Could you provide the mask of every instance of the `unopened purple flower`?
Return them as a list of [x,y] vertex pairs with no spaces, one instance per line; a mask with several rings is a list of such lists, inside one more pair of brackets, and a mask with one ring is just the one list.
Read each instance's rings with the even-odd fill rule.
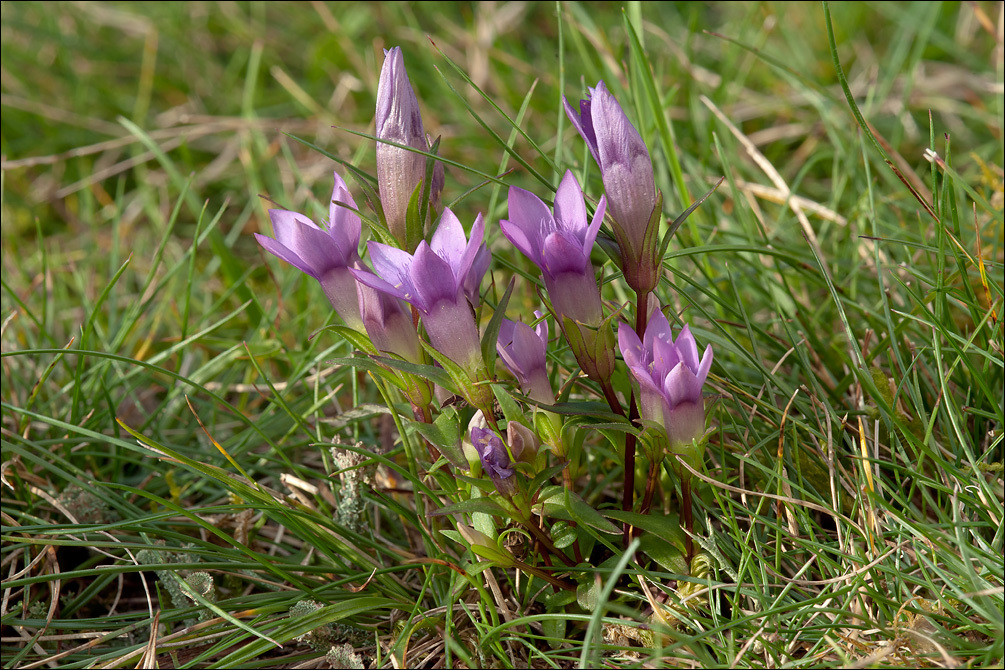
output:
[[563,98],[567,115],[584,139],[600,168],[611,215],[615,222],[615,234],[621,251],[624,275],[630,286],[647,293],[655,286],[659,279],[658,245],[655,240],[658,227],[658,214],[653,217],[657,199],[651,158],[643,140],[602,80],[595,88],[589,89],[590,98],[580,101],[579,113]]
[[[385,58],[378,84],[376,112],[376,137],[381,140],[411,147],[420,151],[428,151],[430,147],[424,132],[418,102],[405,70],[401,47],[396,47],[385,51]],[[377,173],[380,198],[386,221],[393,237],[404,245],[406,238],[406,215],[408,204],[417,186],[424,179],[427,159],[421,154],[383,142],[377,142]],[[431,201],[437,204],[443,184],[443,165],[437,162],[431,186]]]
[[466,287],[471,287],[475,260],[483,247],[484,223],[480,213],[472,227],[470,240],[466,238],[461,223],[449,209],[445,209],[431,243],[420,242],[414,255],[393,247],[371,241],[368,247],[376,275],[357,270],[352,271],[358,281],[411,304],[420,312],[427,333],[434,348],[459,365],[473,378],[480,377],[484,371],[477,326],[466,295]]
[[471,441],[480,459],[483,470],[493,481],[500,493],[506,496],[512,496],[516,489],[516,483],[514,478],[515,468],[506,447],[498,436],[490,430],[474,427],[471,431]]
[[705,428],[704,404],[702,388],[707,378],[713,358],[711,345],[707,346],[700,359],[696,343],[686,324],[675,342],[668,321],[660,310],[656,308],[650,316],[642,341],[628,324],[621,323],[618,331],[619,345],[625,361],[640,387],[640,413],[642,418],[664,427],[672,451],[684,455],[696,466],[698,454],[692,447],[693,442],[702,438]]
[[[546,352],[548,340],[548,323],[543,318],[534,330],[525,323],[502,319],[496,348],[506,367],[517,379],[524,394],[537,401],[550,404],[555,400],[546,367]],[[541,320],[543,314],[539,311],[534,311],[535,316]]]
[[293,265],[319,282],[337,313],[349,327],[362,332],[363,326],[359,311],[355,280],[349,268],[361,261],[357,252],[361,230],[361,221],[355,210],[356,205],[342,178],[336,172],[334,176],[335,184],[331,198],[328,230],[322,229],[309,218],[297,212],[275,209],[269,210],[276,239],[255,233],[255,237],[262,247],[279,258]]

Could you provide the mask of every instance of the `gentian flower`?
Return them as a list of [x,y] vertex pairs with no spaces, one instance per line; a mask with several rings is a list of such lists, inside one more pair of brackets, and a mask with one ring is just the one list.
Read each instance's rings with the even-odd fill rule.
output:
[[368,247],[376,275],[353,269],[353,274],[359,282],[412,304],[420,313],[430,342],[434,348],[465,370],[471,379],[482,379],[486,373],[481,354],[478,331],[465,287],[477,286],[480,281],[473,263],[483,247],[484,223],[480,213],[472,227],[470,240],[466,239],[461,223],[448,207],[444,212],[430,243],[421,241],[413,255],[399,249],[371,241]]
[[590,151],[600,168],[611,215],[615,223],[614,230],[622,258],[622,269],[626,280],[632,288],[643,293],[651,291],[659,281],[661,262],[656,257],[659,247],[657,237],[660,212],[656,211],[657,196],[651,159],[643,140],[602,80],[595,88],[589,89],[590,98],[580,101],[578,114],[563,96],[563,102],[568,116],[587,144]]
[[491,430],[475,427],[471,431],[471,441],[480,459],[484,473],[488,475],[495,485],[498,491],[505,496],[510,497],[516,492],[515,469],[513,462],[502,440]]
[[[539,402],[550,404],[554,402],[554,397],[546,366],[546,351],[548,340],[548,328],[547,321],[542,319],[534,330],[525,323],[502,319],[496,348],[506,367],[517,379],[524,394]],[[534,311],[535,317],[540,318],[544,315],[539,311]]]
[[[508,195],[509,219],[500,221],[502,232],[518,249],[540,268],[553,308],[581,366],[587,375],[598,381],[607,378],[614,369],[613,336],[608,337],[603,331],[603,314],[600,294],[590,260],[590,254],[606,210],[606,199],[601,198],[592,221],[588,221],[582,190],[571,171],[567,171],[556,193],[554,213],[535,195],[517,187],[511,187]],[[566,317],[575,325],[574,332],[565,323]]]
[[356,205],[342,178],[336,172],[334,189],[331,198],[328,230],[324,230],[307,217],[297,212],[275,209],[269,210],[275,234],[275,239],[256,233],[255,238],[264,249],[316,279],[321,285],[334,309],[348,326],[358,331],[364,330],[360,315],[355,280],[349,269],[361,260],[357,252],[361,230],[361,219],[354,210]]
[[[378,139],[412,147],[421,151],[429,151],[430,147],[424,132],[418,102],[405,70],[401,47],[396,47],[385,51],[385,58],[378,84],[376,112],[376,135]],[[406,215],[409,202],[416,188],[425,176],[427,158],[421,154],[378,141],[376,158],[379,194],[386,221],[392,236],[402,244],[406,245]],[[438,202],[444,179],[442,163],[436,162],[430,192],[430,200],[435,206]]]
[[697,467],[703,448],[701,443],[705,428],[704,403],[701,390],[707,378],[713,358],[710,344],[699,359],[696,342],[686,324],[674,342],[668,320],[658,308],[651,313],[642,341],[628,324],[622,323],[618,332],[619,346],[625,361],[640,388],[640,417],[664,428],[671,452],[681,454],[693,467]]

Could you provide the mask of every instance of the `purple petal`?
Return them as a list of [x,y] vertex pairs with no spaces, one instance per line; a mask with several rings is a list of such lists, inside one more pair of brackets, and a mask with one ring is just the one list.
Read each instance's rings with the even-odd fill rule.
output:
[[594,92],[592,113],[598,140],[598,154],[605,190],[611,201],[612,215],[628,233],[631,239],[641,247],[641,241],[655,204],[655,187],[651,160],[647,149],[639,133],[629,120],[616,100],[607,90],[606,86],[601,81]]
[[483,248],[487,248],[482,244],[484,237],[484,220],[479,212],[472,227],[470,238],[462,256],[458,264],[453,268],[458,285],[463,284],[471,271],[476,258]]
[[671,408],[683,403],[702,403],[701,389],[702,385],[691,370],[682,361],[670,371],[663,382],[663,390]]
[[678,337],[675,344],[679,356],[692,372],[696,372],[699,366],[699,362],[696,342],[687,324],[685,325]]
[[507,220],[500,220],[500,228],[505,237],[526,257],[540,268],[543,263],[541,259],[539,250],[533,245],[523,229],[517,224]]
[[[290,261],[291,256],[280,256],[303,271],[315,277],[320,277],[332,268],[346,265],[340,251],[328,234],[307,218],[294,212],[283,210],[270,210],[269,213],[272,220],[277,242],[294,257],[298,258],[299,262]],[[273,249],[266,248],[279,256]]]
[[371,240],[367,245],[375,273],[401,292],[399,297],[413,303],[417,298],[415,288],[411,276],[413,257],[406,252]]
[[695,375],[700,384],[703,386],[708,376],[713,359],[712,348],[711,344],[707,345],[698,368]]
[[463,281],[463,289],[467,298],[472,305],[477,307],[480,299],[480,285],[491,263],[491,254],[486,246],[482,244],[478,248],[469,270]]
[[445,300],[456,303],[458,296],[458,287],[450,265],[440,257],[424,242],[419,242],[411,268],[411,281],[420,300],[421,304],[412,302],[422,311],[427,312],[435,306],[438,301]]
[[261,234],[255,233],[256,239],[265,250],[284,261],[292,265],[310,276],[314,276],[312,268],[293,252],[274,239]]
[[[640,382],[649,377],[649,361],[641,341],[632,327],[621,321],[618,328],[618,338],[619,348],[626,363],[633,374]],[[653,383],[650,377],[649,382]]]
[[589,266],[589,258],[584,253],[578,240],[570,240],[565,233],[557,232],[549,235],[545,240],[544,249],[542,253],[545,265],[543,269],[545,273],[555,277],[567,272],[579,274],[586,274]]
[[461,222],[449,208],[445,208],[443,212],[436,230],[433,235],[430,244],[432,250],[452,267],[459,266],[467,244],[467,240]]
[[582,136],[595,160],[599,166],[600,162],[597,150],[597,142],[592,119],[590,112],[590,100],[580,100],[580,111],[576,112],[570,104],[565,96],[563,96],[563,103],[568,117],[581,136]]
[[[510,223],[520,228],[527,243],[528,252],[521,248],[522,252],[536,264],[541,265],[541,253],[547,233],[553,231],[556,227],[552,213],[544,202],[534,194],[518,187],[511,187],[508,196],[509,218]],[[520,244],[511,238],[512,242],[520,248]]]
[[582,240],[587,227],[587,213],[581,188],[572,171],[568,170],[565,174],[557,190],[554,205],[554,217],[558,229],[566,232],[577,239]]
[[[336,242],[344,250],[346,258],[357,252],[361,230],[361,221],[357,212],[352,210],[358,209],[354,200],[345,182],[339,174],[334,172],[334,187],[330,201],[329,214],[329,233]],[[338,202],[345,203],[349,207],[335,204]]]
[[395,47],[386,52],[378,84],[376,115],[376,136],[388,139],[400,138],[394,141],[411,145],[410,139],[418,137],[423,143],[416,148],[425,149],[425,139],[417,99],[407,75],[402,52],[400,47]]
[[606,195],[601,197],[599,201],[591,224],[587,231],[583,241],[583,248],[584,252],[588,257],[592,250],[601,225],[604,219],[607,205]]
[[536,333],[541,340],[546,350],[549,337],[549,328],[547,319],[543,318],[544,314],[539,310],[535,310],[533,313],[536,319],[541,319],[535,329]]
[[400,286],[395,286],[376,275],[366,270],[351,268],[350,271],[354,277],[359,283],[391,296],[410,302],[414,301],[414,296],[410,297],[406,289]]
[[653,359],[653,378],[662,379],[681,362],[681,356],[679,350],[673,342],[672,329],[661,311],[658,318],[654,312],[645,334],[645,345],[647,350],[651,352]]

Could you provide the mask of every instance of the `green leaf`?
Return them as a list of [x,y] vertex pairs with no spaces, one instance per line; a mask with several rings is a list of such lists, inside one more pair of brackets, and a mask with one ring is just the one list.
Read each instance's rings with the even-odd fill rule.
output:
[[617,521],[629,524],[676,546],[683,552],[685,548],[685,540],[686,536],[680,525],[678,515],[642,514],[633,511],[613,510],[604,510],[602,515]]
[[[719,181],[707,192],[674,220],[668,227],[661,244],[658,257],[659,257],[661,264],[672,237],[687,218],[694,211],[713,193],[715,192],[725,179],[725,177],[721,177]],[[662,193],[657,189],[661,203],[662,201]]]
[[596,510],[585,502],[578,494],[572,491],[565,490],[565,501],[566,507],[575,521],[585,524],[602,532],[617,535],[622,531],[605,518]]
[[602,582],[591,575],[588,575],[588,581],[579,584],[576,593],[576,599],[579,605],[586,611],[593,612],[597,607],[602,586]]
[[[558,617],[542,619],[541,623],[544,635],[546,636],[548,644],[554,649],[562,646],[566,637],[567,623],[567,619],[560,616]],[[567,593],[564,589],[561,593]]]
[[[561,473],[567,465],[569,461],[565,461],[561,463],[547,468],[536,474],[529,484],[527,490],[532,497],[537,489],[549,481],[553,477]],[[560,490],[562,487],[554,487]]]
[[549,491],[549,495],[540,501],[542,512],[546,517],[561,519],[587,525],[602,532],[610,534],[621,534],[621,530],[616,527],[588,504],[576,493],[557,486]]
[[488,373],[488,378],[493,378],[495,365],[497,359],[496,346],[500,329],[515,283],[515,277],[511,277],[505,293],[497,305],[490,321],[482,337],[481,346],[482,358],[486,365]]
[[494,394],[503,412],[506,421],[516,421],[529,427],[528,421],[517,403],[508,392],[505,387],[499,384],[492,384],[491,386]]
[[440,508],[430,513],[430,516],[441,516],[458,513],[471,513],[478,512],[503,517],[508,516],[508,512],[497,502],[490,498],[486,497],[480,497],[478,498],[473,498]]
[[460,419],[455,409],[448,406],[441,412],[431,424],[413,420],[412,424],[416,430],[431,443],[436,446],[446,459],[454,466],[463,469],[468,469],[468,464],[460,445],[461,436]]
[[639,548],[664,569],[674,574],[685,575],[689,574],[689,567],[685,559],[683,550],[653,534],[642,535],[639,541]]

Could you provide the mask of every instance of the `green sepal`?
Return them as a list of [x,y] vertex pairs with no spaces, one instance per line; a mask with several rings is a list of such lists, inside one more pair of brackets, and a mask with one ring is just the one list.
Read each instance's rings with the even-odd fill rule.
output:
[[486,366],[488,379],[493,377],[497,358],[496,347],[501,326],[515,283],[515,277],[511,277],[510,281],[504,294],[498,303],[481,340],[481,347],[482,359]]
[[449,358],[442,354],[425,341],[419,340],[423,347],[432,358],[438,362],[447,373],[452,384],[437,383],[444,388],[461,395],[474,407],[482,410],[486,416],[492,415],[492,392],[472,381],[465,370]]
[[420,209],[420,203],[422,198],[423,182],[420,181],[415,187],[411,195],[406,209],[405,226],[405,238],[402,242],[404,245],[404,250],[413,254],[419,242],[423,239],[424,228],[422,216]]
[[311,337],[321,332],[330,331],[337,333],[352,344],[355,348],[365,352],[368,354],[375,355],[379,353],[366,335],[347,326],[335,324],[323,327],[317,330]]
[[368,356],[355,356],[350,358],[339,358],[329,359],[328,362],[334,365],[345,365],[366,371],[377,375],[401,390],[403,392],[407,392],[407,384],[395,372],[384,367],[377,360],[391,360],[377,357],[372,358]]
[[[433,176],[437,160],[432,155],[427,156],[426,165],[423,181],[422,197],[419,206],[419,211],[422,222],[433,218],[430,209],[431,192]],[[438,149],[441,137],[437,137],[429,149],[429,154],[438,155]]]
[[373,360],[399,371],[427,380],[450,390],[451,377],[447,374],[445,374],[443,369],[439,369],[432,365],[418,364],[398,358],[393,358],[385,356],[373,356]]
[[[646,227],[641,250],[637,262],[640,266],[634,273],[628,273],[623,267],[623,272],[629,284],[639,293],[645,295],[652,291],[659,282],[662,266],[662,254],[666,248],[656,249],[659,242],[659,224],[662,213],[663,197],[661,190],[657,187],[655,204]],[[640,309],[646,307],[642,305]]]

